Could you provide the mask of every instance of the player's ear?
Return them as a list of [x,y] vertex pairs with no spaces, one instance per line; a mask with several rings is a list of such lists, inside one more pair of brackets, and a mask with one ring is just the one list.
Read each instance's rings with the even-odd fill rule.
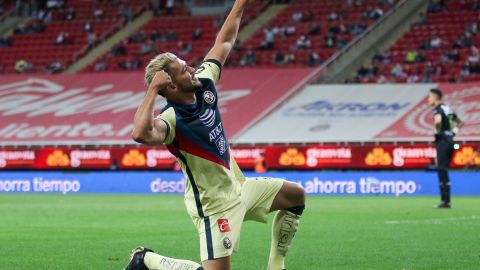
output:
[[176,84],[172,82],[165,88],[164,92],[167,93],[174,92],[178,90],[178,88]]
[[167,87],[168,90],[171,91],[176,91],[178,87],[177,86],[176,84],[172,82],[173,83],[170,83]]

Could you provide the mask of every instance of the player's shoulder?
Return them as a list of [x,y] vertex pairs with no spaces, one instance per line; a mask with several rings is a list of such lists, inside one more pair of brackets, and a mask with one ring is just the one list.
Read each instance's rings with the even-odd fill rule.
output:
[[443,104],[440,106],[444,113],[447,114],[452,114],[453,112],[453,111],[449,105]]
[[217,68],[221,70],[222,69],[222,65],[221,64],[218,60],[214,59],[207,59],[203,61],[200,66],[201,67],[203,66],[205,68],[209,67],[212,68]]
[[222,66],[220,62],[218,60],[214,59],[208,59],[204,61],[203,61],[197,69],[195,73],[199,79],[204,78],[212,80],[214,82],[218,81],[220,79],[222,70]]
[[171,125],[176,123],[176,115],[175,108],[169,104],[163,108],[161,113],[160,114],[160,118],[165,121],[169,124]]
[[212,87],[215,87],[215,83],[211,78],[207,78],[208,77],[204,78],[199,78],[199,79],[202,84],[201,88],[200,86],[200,91],[204,91],[207,90]]
[[162,108],[161,113],[162,115],[166,115],[175,114],[175,109],[173,105],[169,103],[166,104],[168,105],[166,105]]

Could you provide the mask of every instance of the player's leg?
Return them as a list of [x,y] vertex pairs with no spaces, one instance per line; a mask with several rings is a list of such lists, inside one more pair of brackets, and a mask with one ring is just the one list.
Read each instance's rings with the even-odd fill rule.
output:
[[276,213],[272,227],[272,240],[268,270],[277,270],[284,269],[284,262],[287,251],[291,243],[299,224],[299,220],[304,208],[305,200],[305,194],[303,188],[296,184],[285,181],[281,179],[265,178],[254,178],[246,181],[242,188],[242,199],[247,209],[245,220],[253,220],[266,223],[268,213],[273,211],[280,210]]
[[234,251],[239,249],[240,234],[245,214],[246,209],[243,204],[239,204],[234,207],[224,212],[201,218],[193,218],[194,223],[199,233],[200,247],[200,254],[203,267],[206,270],[230,270],[230,257]]
[[453,145],[446,139],[442,139],[436,143],[437,157],[437,170],[439,181],[440,190],[441,198],[441,202],[438,208],[446,208],[450,207],[450,181],[448,171],[449,166],[453,152]]
[[270,210],[273,211],[278,211],[275,216],[272,226],[272,239],[270,253],[268,270],[280,270],[285,269],[285,258],[299,225],[300,218],[305,207],[305,192],[303,188],[294,183],[288,182],[284,182],[279,192],[275,197]]
[[209,260],[202,262],[203,265],[203,269],[208,270],[230,270],[230,256],[226,256],[228,257],[224,257],[212,260]]
[[147,248],[141,247],[136,247],[132,252],[131,258],[129,263],[124,270],[175,270],[179,269],[190,270],[203,270],[203,267],[198,263],[186,260],[180,260],[167,257],[160,255],[156,253],[152,250]]
[[446,184],[445,197],[446,205],[451,206],[451,183],[449,175],[450,164],[453,157],[454,151],[454,145],[453,140],[449,140],[447,143],[446,158],[444,165],[445,171],[445,180]]
[[305,192],[303,188],[299,185],[295,183],[284,181],[282,186],[280,190],[276,195],[273,201],[271,206],[270,211],[283,210],[287,210],[291,208],[300,207],[304,207],[305,203]]

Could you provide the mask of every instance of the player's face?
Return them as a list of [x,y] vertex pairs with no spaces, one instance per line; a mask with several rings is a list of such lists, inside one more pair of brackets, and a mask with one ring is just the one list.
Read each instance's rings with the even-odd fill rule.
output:
[[201,86],[201,83],[195,74],[195,68],[187,65],[186,62],[178,58],[174,63],[170,64],[170,68],[172,71],[174,78],[172,78],[177,87],[179,91],[184,92],[195,92],[196,88]]
[[431,93],[429,93],[428,98],[428,103],[433,106],[435,105],[438,99],[438,98],[435,94]]

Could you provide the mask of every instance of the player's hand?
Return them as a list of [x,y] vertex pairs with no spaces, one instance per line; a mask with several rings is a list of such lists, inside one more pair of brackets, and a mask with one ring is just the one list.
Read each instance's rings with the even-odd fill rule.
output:
[[172,82],[170,75],[163,70],[157,72],[156,73],[149,86],[149,90],[154,91],[157,93],[159,93],[164,90],[167,86],[171,84]]

